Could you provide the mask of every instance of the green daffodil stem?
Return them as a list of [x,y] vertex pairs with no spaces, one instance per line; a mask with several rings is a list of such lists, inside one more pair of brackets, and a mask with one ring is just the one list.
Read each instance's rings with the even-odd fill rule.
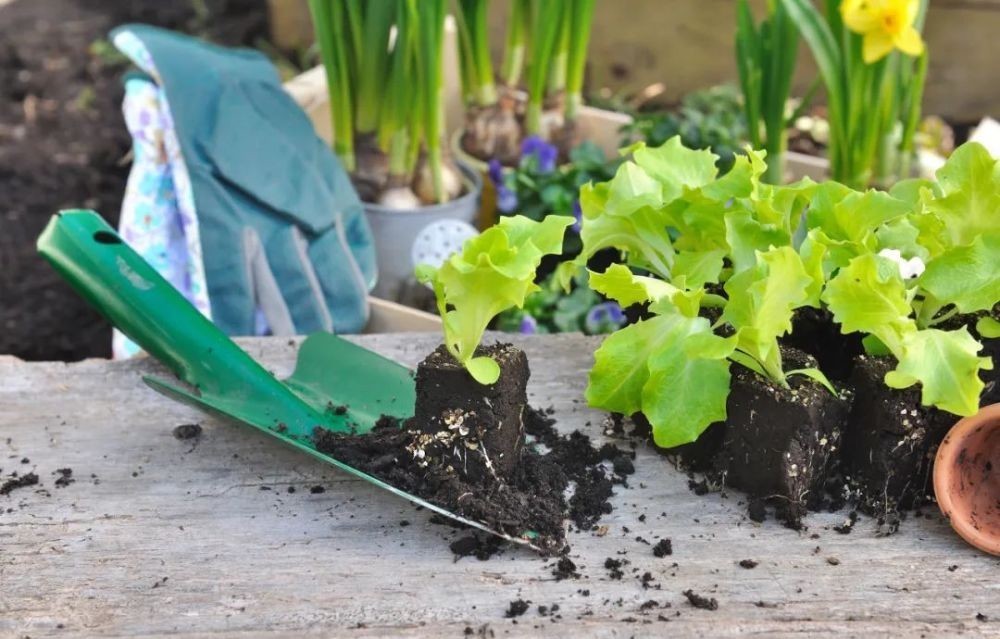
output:
[[565,67],[566,71],[565,88],[566,92],[565,111],[565,121],[574,122],[578,116],[579,109],[583,102],[582,93],[590,35],[596,0],[577,0],[570,3],[567,9],[569,29],[569,43]]

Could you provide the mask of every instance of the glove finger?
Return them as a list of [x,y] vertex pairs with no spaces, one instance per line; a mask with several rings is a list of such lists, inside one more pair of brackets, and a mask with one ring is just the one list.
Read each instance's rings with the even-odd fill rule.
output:
[[[255,307],[262,315],[269,333],[276,336],[286,336],[295,335],[296,328],[289,310],[276,279],[269,265],[264,248],[255,229],[246,228],[243,232],[244,255],[249,274]],[[264,332],[257,329],[258,334]]]
[[335,328],[334,320],[328,308],[320,277],[314,268],[310,258],[308,243],[305,237],[296,226],[288,226],[274,233],[266,245],[268,262],[295,329],[300,334],[322,331],[333,332]]

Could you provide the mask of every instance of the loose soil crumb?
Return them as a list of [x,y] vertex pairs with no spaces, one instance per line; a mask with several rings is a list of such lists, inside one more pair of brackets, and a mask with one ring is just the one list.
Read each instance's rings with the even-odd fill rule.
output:
[[[529,444],[519,448],[519,460],[508,478],[486,473],[477,482],[455,469],[453,451],[456,446],[475,447],[477,442],[465,440],[461,420],[455,422],[455,427],[429,434],[412,418],[401,425],[395,418],[383,417],[371,432],[365,435],[346,435],[317,428],[313,436],[317,449],[409,493],[417,495],[450,511],[514,538],[520,538],[530,531],[536,534],[530,542],[545,553],[555,553],[565,549],[565,520],[568,516],[581,529],[588,529],[613,508],[609,502],[614,482],[605,462],[620,460],[627,455],[612,444],[596,448],[589,437],[577,431],[563,437],[553,428],[554,420],[543,411],[527,407],[523,415],[525,433],[549,449],[544,455]],[[500,358],[509,345],[490,346]],[[478,548],[469,552],[459,552],[452,547],[456,555],[484,555]],[[619,461],[617,471],[634,471],[634,467]],[[435,443],[442,435],[451,443],[435,448]],[[575,487],[568,504],[564,494],[570,486]]]
[[702,596],[689,589],[682,593],[693,607],[706,610],[714,611],[718,609],[718,603],[716,599]]
[[670,538],[665,538],[658,541],[652,548],[654,556],[661,558],[672,554],[672,542]]
[[623,566],[629,563],[628,560],[610,558],[610,557],[605,560],[604,566],[609,572],[610,579],[615,580],[621,580],[625,572],[622,569]]
[[577,567],[575,563],[565,556],[560,558],[552,572],[558,582],[560,580],[572,578],[577,578],[581,575],[577,571]]
[[488,560],[501,549],[501,540],[491,535],[479,535],[473,534],[461,538],[451,543],[449,547],[457,560],[467,556],[473,556],[482,561]]
[[840,534],[850,534],[852,531],[854,526],[858,519],[858,513],[852,510],[848,515],[848,519],[841,525],[834,526],[833,530]]
[[179,440],[187,440],[199,437],[202,433],[202,427],[198,424],[182,424],[173,429],[172,433],[175,438]]
[[8,495],[14,490],[39,484],[38,475],[32,472],[19,476],[10,478],[0,486],[0,495]]
[[506,618],[513,618],[521,616],[528,610],[530,602],[519,599],[510,602],[507,610],[505,614]]
[[71,468],[63,468],[57,470],[52,474],[58,474],[59,476],[54,483],[57,488],[63,488],[75,482],[72,476],[73,472]]

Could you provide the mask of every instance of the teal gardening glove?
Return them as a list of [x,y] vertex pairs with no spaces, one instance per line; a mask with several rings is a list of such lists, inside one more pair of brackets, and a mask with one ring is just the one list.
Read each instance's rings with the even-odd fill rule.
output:
[[[127,81],[150,83],[158,91],[161,133],[152,135],[132,131],[138,145],[141,138],[163,140],[159,163],[169,168],[157,180],[169,179],[168,188],[152,189],[175,199],[176,219],[166,221],[182,233],[200,239],[200,245],[179,253],[189,260],[202,260],[212,320],[230,335],[260,334],[262,317],[269,333],[284,335],[318,331],[357,332],[367,323],[367,294],[375,280],[374,248],[361,203],[339,161],[316,135],[306,115],[283,89],[274,68],[263,55],[249,50],[229,50],[157,28],[129,24],[112,31],[111,40],[138,65],[145,75]],[[139,227],[122,229],[126,241],[142,235],[148,216],[123,210],[123,219]],[[149,254],[163,248],[155,242],[147,242]],[[146,122],[150,118],[134,117],[131,122]]]

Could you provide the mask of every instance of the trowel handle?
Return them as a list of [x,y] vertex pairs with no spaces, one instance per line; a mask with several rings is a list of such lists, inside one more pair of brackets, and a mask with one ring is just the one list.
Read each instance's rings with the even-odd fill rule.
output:
[[217,378],[273,378],[188,301],[147,262],[126,244],[96,212],[85,210],[67,210],[54,215],[37,242],[38,251],[87,301],[144,350],[167,366],[184,381],[199,387],[211,386]]

